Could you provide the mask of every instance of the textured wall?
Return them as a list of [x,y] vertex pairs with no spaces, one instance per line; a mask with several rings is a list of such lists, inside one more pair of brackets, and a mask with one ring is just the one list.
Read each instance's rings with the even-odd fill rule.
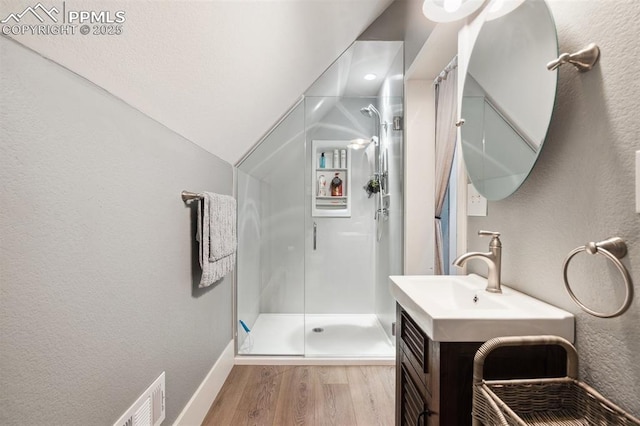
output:
[[[640,215],[634,212],[634,152],[639,149],[640,121],[637,116],[640,105],[640,85],[637,81],[638,47],[637,35],[640,31],[640,3],[634,0],[598,1],[570,1],[550,0],[549,4],[556,21],[561,51],[575,51],[594,41],[602,48],[601,62],[592,71],[582,74],[568,66],[561,67],[555,108],[549,133],[537,164],[529,178],[515,194],[507,199],[489,204],[489,217],[469,219],[468,249],[486,251],[488,242],[474,235],[479,228],[503,232],[503,281],[527,293],[570,311],[576,315],[576,341],[581,361],[580,376],[607,396],[640,417],[640,253]],[[605,239],[610,236],[620,236],[628,242],[629,254],[623,261],[635,281],[635,297],[630,309],[623,316],[613,319],[599,319],[582,312],[569,298],[564,289],[562,278],[562,262],[569,251],[589,241]],[[603,260],[582,254],[571,263],[570,279],[577,293],[587,303],[602,309],[613,309],[623,298],[622,282],[618,271]],[[486,266],[470,261],[471,271],[486,274]]]
[[1,350],[0,425],[109,425],[116,421],[161,372],[166,370],[167,408],[166,425],[174,421],[231,338],[231,276],[205,291],[193,289],[199,277],[194,237],[194,209],[184,205],[179,196],[181,189],[232,192],[232,166],[181,137],[97,87],[4,37],[0,37],[1,80],[0,191]]

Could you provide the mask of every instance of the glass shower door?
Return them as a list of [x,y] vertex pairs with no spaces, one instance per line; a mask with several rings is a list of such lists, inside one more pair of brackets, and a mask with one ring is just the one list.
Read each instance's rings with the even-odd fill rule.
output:
[[[370,197],[364,187],[374,174],[377,150],[373,144],[361,149],[354,149],[349,146],[354,139],[371,140],[377,131],[378,122],[360,111],[373,104],[378,105],[381,101],[374,97],[360,97],[354,98],[319,96],[305,98],[306,108],[307,180],[307,240],[306,261],[305,320],[306,324],[305,353],[306,357],[389,357],[394,355],[394,346],[380,323],[376,300],[384,297],[392,308],[390,293],[376,294],[376,224],[375,220],[376,198]],[[329,184],[337,175],[342,191],[323,193],[323,182]]]

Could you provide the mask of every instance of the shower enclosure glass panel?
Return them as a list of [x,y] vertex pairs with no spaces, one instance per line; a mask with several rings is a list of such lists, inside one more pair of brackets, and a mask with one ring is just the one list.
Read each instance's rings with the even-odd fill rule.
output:
[[305,248],[304,229],[304,183],[305,166],[304,103],[300,102],[288,115],[237,168],[237,196],[239,207],[238,238],[238,259],[236,292],[237,302],[237,337],[238,353],[248,355],[304,355],[304,252]]
[[[238,166],[236,179],[239,208],[237,281],[236,286],[237,346],[239,355],[297,355],[309,357],[392,358],[395,352],[391,330],[395,317],[395,306],[388,288],[388,275],[402,274],[403,259],[402,130],[392,125],[402,121],[403,54],[401,42],[357,41],[306,92],[304,97]],[[385,178],[385,187],[382,195],[365,190],[370,182]],[[373,73],[379,77],[377,81],[363,80],[363,75]],[[364,139],[359,149],[348,148],[358,139]]]

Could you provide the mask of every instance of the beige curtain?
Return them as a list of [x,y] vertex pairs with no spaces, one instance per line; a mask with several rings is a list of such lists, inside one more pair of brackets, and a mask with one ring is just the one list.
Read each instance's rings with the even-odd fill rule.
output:
[[442,275],[444,270],[443,251],[443,239],[441,219],[441,215],[444,203],[456,145],[457,129],[456,125],[457,109],[457,56],[442,72],[435,81],[436,115],[435,137],[436,161],[435,216],[435,251],[436,255],[435,264],[435,275]]

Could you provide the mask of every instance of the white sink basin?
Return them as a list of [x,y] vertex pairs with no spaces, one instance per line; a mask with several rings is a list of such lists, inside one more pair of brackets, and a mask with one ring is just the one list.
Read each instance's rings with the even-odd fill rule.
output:
[[474,274],[463,276],[390,276],[391,292],[400,305],[409,313],[433,341],[446,342],[456,341],[483,342],[495,337],[525,335],[557,335],[574,342],[574,316],[570,313],[502,285],[503,294],[486,292],[487,279]]

